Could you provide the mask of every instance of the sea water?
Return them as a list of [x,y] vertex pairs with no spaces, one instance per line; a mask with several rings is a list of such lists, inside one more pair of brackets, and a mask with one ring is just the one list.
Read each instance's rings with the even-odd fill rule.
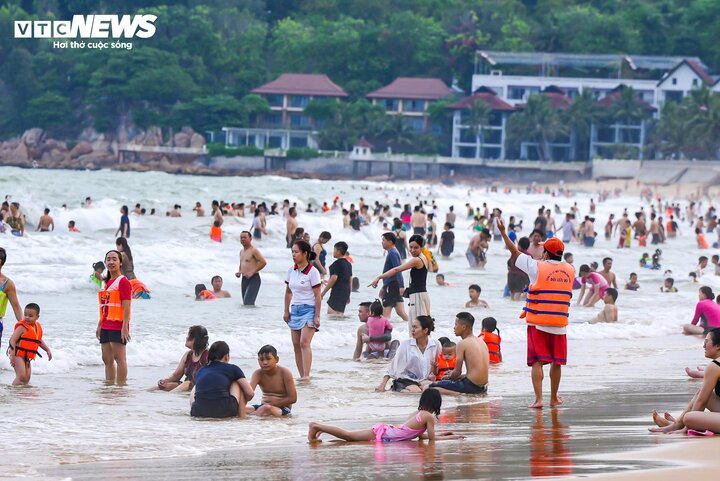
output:
[[[356,231],[344,229],[339,211],[305,213],[308,203],[315,209],[337,197],[347,205],[362,198],[368,204],[416,203],[418,199],[438,202],[438,231],[451,204],[457,213],[455,252],[450,260],[439,259],[440,269],[452,287],[439,287],[429,275],[428,286],[436,328],[433,337],[453,336],[454,315],[465,308],[468,284],[478,283],[490,309],[472,309],[478,330],[482,317],[495,316],[501,332],[504,363],[491,369],[488,401],[501,403],[504,396],[525,395],[532,400],[525,348],[526,325],[518,317],[523,304],[502,298],[508,254],[501,242],[491,242],[486,270],[469,269],[464,254],[472,233],[464,205],[501,207],[505,219],[512,215],[523,220],[527,236],[539,206],[559,204],[564,214],[577,201],[581,215],[586,215],[593,192],[577,192],[568,197],[524,192],[492,193],[483,185],[301,180],[278,177],[208,177],[103,171],[87,172],[5,168],[0,168],[0,191],[21,204],[29,222],[26,236],[0,235],[0,244],[9,253],[3,272],[15,281],[21,305],[39,303],[46,341],[53,351],[52,362],[45,357],[34,361],[31,387],[9,387],[14,375],[5,355],[0,356],[0,427],[0,472],[34,476],[38,466],[108,460],[185,456],[266,443],[304,443],[308,421],[321,420],[367,427],[378,421],[401,422],[416,406],[416,396],[373,392],[384,372],[386,362],[353,362],[358,302],[374,300],[378,292],[366,285],[383,269],[382,226],[375,223]],[[256,351],[268,342],[278,349],[281,364],[296,372],[289,331],[282,319],[285,274],[293,262],[284,241],[285,221],[281,215],[268,217],[269,236],[254,242],[267,259],[256,307],[242,306],[238,272],[239,232],[250,229],[252,218],[226,217],[222,244],[209,240],[211,200],[231,202],[298,202],[298,222],[315,240],[321,231],[330,230],[329,264],[334,241],[347,241],[361,287],[341,319],[321,315],[322,326],[313,341],[312,383],[298,387],[299,398],[290,419],[210,421],[190,419],[188,394],[173,394],[148,390],[177,367],[189,325],[202,324],[210,331],[210,342],[223,339],[230,345],[231,359],[249,375],[257,368]],[[683,378],[680,366],[704,363],[699,339],[680,335],[681,325],[692,318],[700,285],[720,286],[711,269],[696,285],[687,279],[700,254],[689,226],[682,223],[680,236],[663,244],[662,270],[639,268],[638,257],[653,248],[616,249],[617,238],[607,242],[601,233],[609,214],[648,208],[634,192],[597,204],[596,229],[600,234],[593,249],[570,243],[566,250],[575,253],[575,267],[612,256],[620,290],[618,324],[586,324],[601,308],[572,307],[568,336],[568,365],[563,371],[563,392],[613,389],[625,382]],[[135,274],[152,290],[152,299],[132,301],[131,341],[127,347],[129,377],[127,387],[106,386],[96,331],[98,311],[96,289],[88,280],[94,263],[113,247],[122,204],[133,208],[137,202],[157,215],[130,216]],[[194,302],[194,284],[209,283],[213,275],[221,275],[233,297],[211,302]],[[55,220],[55,232],[35,233],[32,228],[46,206]],[[660,294],[664,269],[672,269],[679,293]],[[622,290],[631,272],[638,273],[641,289],[636,292]],[[395,339],[408,338],[407,324],[393,317]],[[10,307],[5,317],[4,352],[15,321]],[[209,215],[197,218],[190,209],[200,200]],[[447,406],[479,401],[462,397],[444,400]],[[182,205],[182,218],[164,216],[176,204]],[[68,233],[66,225],[73,219],[81,233]],[[80,205],[87,195],[94,199],[89,209]]]

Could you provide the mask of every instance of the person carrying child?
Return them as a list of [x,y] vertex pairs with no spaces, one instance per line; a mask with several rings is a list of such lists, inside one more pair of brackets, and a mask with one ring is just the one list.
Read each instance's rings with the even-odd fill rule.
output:
[[31,303],[25,306],[23,319],[16,323],[14,330],[9,342],[8,355],[10,359],[10,365],[14,368],[16,376],[12,384],[14,386],[28,384],[32,375],[31,362],[38,356],[42,357],[39,353],[39,349],[43,349],[48,354],[48,360],[52,360],[52,354],[50,349],[47,344],[43,339],[43,331],[42,327],[38,321],[40,312],[40,308],[36,303]]
[[258,352],[258,361],[260,368],[253,373],[250,380],[250,387],[254,390],[259,385],[263,393],[261,403],[247,407],[247,413],[259,416],[271,416],[276,417],[287,416],[291,414],[292,405],[297,402],[297,394],[295,382],[291,370],[278,365],[279,359],[276,349],[271,345],[265,345]]
[[[454,330],[454,334],[462,338],[457,345],[456,364],[448,379],[434,382],[428,387],[437,388],[443,394],[487,394],[489,359],[488,349],[485,343],[473,334],[474,317],[468,312],[461,312],[456,315]],[[463,363],[467,374],[462,375]]]
[[441,346],[441,351],[438,355],[435,368],[436,368],[436,374],[435,372],[436,379],[443,379],[448,377],[456,365],[456,344],[446,337],[442,337],[437,340]]
[[[369,306],[370,314],[367,320],[368,337],[382,336],[388,331],[392,331],[393,327],[389,320],[383,316],[384,308],[381,300],[377,299]],[[374,358],[385,357],[385,350],[390,348],[387,342],[368,340],[366,347],[365,354],[365,358]]]
[[214,300],[218,298],[211,292],[207,288],[205,284],[195,284],[195,301],[201,301]]
[[430,388],[423,392],[420,398],[417,412],[399,427],[382,423],[375,424],[371,428],[358,431],[348,431],[338,427],[311,422],[308,431],[308,442],[319,442],[321,434],[326,433],[346,441],[356,442],[365,441],[388,442],[408,441],[416,438],[434,440],[438,437],[445,439],[463,438],[451,432],[435,432],[436,417],[440,413],[442,402],[442,396],[438,390]]
[[[482,320],[482,327],[481,332],[478,337],[483,339],[488,348],[490,363],[498,363],[502,362],[500,330],[497,327],[497,320],[493,317],[487,317]],[[493,333],[497,330],[497,334]]]

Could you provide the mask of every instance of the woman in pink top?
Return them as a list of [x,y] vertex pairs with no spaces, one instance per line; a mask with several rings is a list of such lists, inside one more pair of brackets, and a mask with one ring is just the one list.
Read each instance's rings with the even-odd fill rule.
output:
[[[414,438],[436,440],[435,425],[435,416],[439,415],[442,402],[441,392],[434,388],[428,388],[421,395],[417,412],[402,425],[398,427],[382,423],[375,424],[372,428],[358,431],[347,431],[341,428],[312,422],[309,424],[308,439],[311,443],[319,441],[320,435],[325,432],[345,441],[362,441],[393,442],[413,440]],[[443,432],[436,435],[445,439],[462,438],[462,436],[455,435],[451,432]]]
[[[385,331],[392,331],[393,327],[389,320],[383,316],[384,309],[381,301],[376,299],[370,306],[370,315],[367,321],[368,335],[371,337],[381,336],[387,332]],[[367,343],[366,353],[366,357],[369,357],[374,354],[378,357],[384,357],[384,352],[386,348],[386,343],[382,341],[371,341]]]
[[[598,301],[604,297],[605,292],[609,286],[604,277],[597,273],[591,271],[589,265],[583,264],[580,268],[579,272],[582,284],[578,300],[578,305],[583,305],[589,307],[594,306]],[[583,299],[587,283],[592,285],[583,303]]]
[[709,330],[720,327],[720,306],[715,301],[715,297],[711,287],[704,286],[699,289],[699,301],[696,306],[694,317],[690,324],[685,324],[683,327],[684,334],[691,335],[705,335]]

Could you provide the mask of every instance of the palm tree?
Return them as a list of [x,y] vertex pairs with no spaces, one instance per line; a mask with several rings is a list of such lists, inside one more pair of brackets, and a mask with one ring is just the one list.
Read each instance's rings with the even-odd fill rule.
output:
[[[642,122],[651,116],[651,112],[638,96],[633,88],[623,86],[620,90],[620,94],[612,106],[609,112],[609,118],[619,125],[621,123],[627,126],[635,125],[638,121],[641,122],[641,129],[644,128]],[[622,135],[620,141],[624,143],[632,142],[628,135],[628,129],[623,129],[624,135]]]
[[584,89],[580,94],[576,96],[566,110],[562,111],[560,115],[563,122],[571,135],[570,160],[578,160],[578,158],[585,160],[589,157],[589,142],[591,130],[591,126],[596,116],[597,112],[594,99],[589,89]]
[[[715,93],[706,96],[706,104],[702,105],[696,105],[696,99],[691,98],[689,102],[692,115],[690,120],[690,124],[693,140],[699,151],[700,156],[711,158],[715,158],[720,147],[720,96]],[[698,97],[702,96],[701,92]]]
[[415,133],[411,126],[409,125],[401,115],[394,115],[389,118],[384,132],[389,144],[393,145],[396,149],[400,150],[403,145],[408,145],[412,144],[415,137]]
[[523,111],[510,117],[508,128],[508,134],[509,142],[518,144],[525,140],[535,142],[539,145],[538,152],[540,160],[551,160],[552,156],[550,146],[551,141],[561,135],[566,134],[568,130],[561,120],[558,111],[554,109],[548,97],[538,94],[530,95]]
[[483,141],[484,143],[483,127],[488,125],[492,109],[487,103],[475,98],[469,107],[465,123],[471,130],[475,132],[476,138],[476,156],[478,159],[481,155]]

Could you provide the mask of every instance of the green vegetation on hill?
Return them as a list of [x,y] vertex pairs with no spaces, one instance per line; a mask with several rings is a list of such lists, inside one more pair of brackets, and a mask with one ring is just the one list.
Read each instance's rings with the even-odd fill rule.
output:
[[[175,128],[188,124],[198,131],[217,130],[224,125],[243,125],[268,108],[264,101],[249,93],[251,89],[285,72],[324,73],[348,91],[350,104],[323,134],[333,148],[344,148],[364,133],[357,128],[378,128],[375,113],[361,99],[367,93],[401,76],[435,76],[469,89],[476,49],[594,53],[624,53],[698,56],[713,69],[720,69],[720,50],[716,49],[720,23],[720,2],[714,0],[192,0],[12,0],[0,6],[0,139],[16,135],[31,127],[40,126],[58,137],[72,139],[88,125],[109,133],[129,126]],[[52,49],[52,39],[13,39],[13,20],[69,19],[75,13],[151,13],[157,15],[157,33],[150,39],[134,39],[133,50]],[[388,144],[408,145],[402,126],[383,125]],[[685,106],[675,106],[677,121],[680,129],[692,122]],[[437,139],[415,139],[417,150],[438,150]],[[689,139],[671,141],[682,152],[694,151]],[[679,131],[674,124],[660,130],[676,137]],[[323,115],[322,106],[315,106],[315,115]]]

